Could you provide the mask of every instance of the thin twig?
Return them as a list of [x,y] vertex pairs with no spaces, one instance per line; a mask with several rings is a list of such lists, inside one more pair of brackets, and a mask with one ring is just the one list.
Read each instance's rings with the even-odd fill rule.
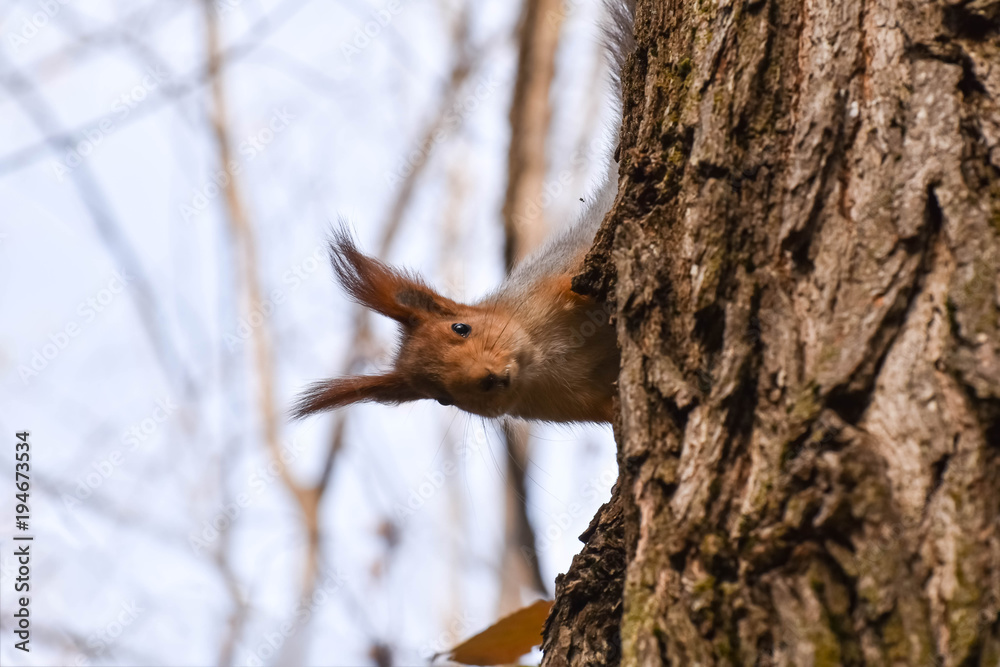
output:
[[[293,476],[288,466],[282,462],[278,415],[274,393],[274,371],[269,327],[264,322],[252,338],[253,361],[257,377],[257,412],[261,421],[263,441],[270,457],[278,467],[280,478],[298,505],[307,537],[307,548],[300,599],[311,598],[316,586],[321,558],[319,507],[326,484],[311,487],[300,484]],[[245,312],[251,312],[262,300],[255,233],[240,189],[241,181],[236,174],[230,174],[230,178],[224,189],[228,226],[235,248],[239,274],[237,283],[242,289],[242,306]],[[233,160],[228,124],[227,101],[223,68],[223,60],[217,16],[211,0],[204,0],[208,64],[206,69],[210,75],[213,106],[212,127],[218,147],[220,164],[225,168]]]
[[[69,130],[54,129],[43,131],[44,139],[0,158],[0,175],[27,167],[46,156],[50,147],[62,151],[70,150],[86,131],[96,127],[107,116],[102,116],[80,124]],[[308,0],[286,0],[266,16],[260,19],[246,32],[244,37],[220,53],[219,62],[230,64],[250,54],[272,33],[293,17],[301,8],[308,4]],[[183,100],[187,95],[199,91],[212,77],[212,71],[206,66],[190,73],[175,85],[163,88],[161,95],[152,98],[140,105],[116,124],[119,129],[137,122],[167,106]],[[12,97],[16,98],[31,91],[23,85],[26,80],[14,68],[7,68],[0,76],[0,80]]]
[[[94,222],[101,239],[117,264],[132,278],[129,293],[136,306],[145,332],[167,377],[184,397],[192,400],[198,392],[198,383],[183,361],[176,345],[170,335],[166,317],[151,280],[144,269],[144,264],[133,247],[122,225],[113,214],[112,206],[88,164],[85,160],[72,171],[70,179]],[[43,134],[51,139],[43,144],[45,148],[66,149],[66,144],[54,138],[66,134],[59,131],[57,116],[35,85],[15,68],[8,67],[3,84],[10,91],[17,89],[22,93],[13,97]],[[0,65],[5,60],[0,52]]]

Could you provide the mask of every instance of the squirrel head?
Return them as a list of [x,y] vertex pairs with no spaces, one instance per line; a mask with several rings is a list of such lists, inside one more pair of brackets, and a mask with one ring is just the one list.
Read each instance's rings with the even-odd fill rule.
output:
[[391,405],[428,398],[484,417],[496,417],[508,412],[517,400],[520,375],[532,359],[530,338],[516,320],[516,313],[501,303],[462,304],[438,294],[417,276],[397,270],[360,252],[347,232],[342,229],[335,232],[331,244],[331,261],[338,280],[355,302],[399,322],[402,336],[393,368],[384,374],[338,378],[315,383],[300,396],[292,412],[296,418],[355,403],[369,401]]

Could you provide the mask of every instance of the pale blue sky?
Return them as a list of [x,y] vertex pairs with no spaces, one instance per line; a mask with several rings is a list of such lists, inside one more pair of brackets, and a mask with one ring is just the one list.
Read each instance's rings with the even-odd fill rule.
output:
[[[494,427],[433,403],[351,408],[347,442],[322,507],[329,595],[302,625],[295,620],[303,541],[295,508],[280,483],[265,473],[249,341],[257,330],[241,320],[222,201],[211,186],[218,156],[207,118],[210,94],[198,74],[204,66],[204,15],[194,0],[144,2],[21,0],[0,3],[0,431],[32,431],[33,652],[14,651],[10,637],[12,502],[0,501],[0,661],[5,665],[98,664],[215,665],[233,601],[211,556],[191,543],[242,492],[249,501],[232,519],[233,568],[250,613],[235,652],[235,664],[269,664],[267,645],[292,620],[281,650],[301,642],[303,663],[321,665],[364,665],[372,639],[390,643],[400,664],[425,664],[429,655],[493,622],[499,591],[496,576],[502,532],[502,449]],[[217,5],[226,45],[240,54],[227,69],[231,127],[244,193],[258,241],[262,285],[275,303],[266,320],[273,339],[276,399],[283,410],[308,381],[334,373],[346,355],[354,309],[337,290],[321,252],[326,231],[339,214],[348,216],[363,246],[373,249],[394,190],[393,180],[438,104],[448,69],[449,24],[457,2],[401,0],[399,11],[360,49],[357,34],[389,3],[225,0]],[[472,43],[486,50],[458,99],[460,124],[428,153],[430,161],[387,260],[416,268],[453,296],[473,298],[502,277],[500,207],[506,175],[507,117],[514,58],[515,4],[490,0],[472,5]],[[615,479],[614,446],[608,428],[536,429],[528,497],[547,581],[567,568],[582,532]],[[568,2],[553,104],[550,180],[570,169],[572,183],[545,211],[554,224],[568,224],[602,167],[609,106],[592,80],[598,70],[595,2]],[[332,420],[321,417],[281,426],[295,473],[305,480],[317,476]],[[463,185],[456,253],[445,257],[442,225],[455,180]],[[386,519],[400,519],[400,542],[389,559],[377,526]],[[402,519],[398,508],[430,486],[434,491]],[[0,480],[13,478],[13,455],[0,455]],[[375,332],[389,351],[393,326],[380,320]],[[100,230],[113,228],[126,245],[111,244]],[[581,150],[591,157],[582,173],[573,167]],[[0,498],[14,495],[10,481],[0,481]],[[456,446],[460,453],[453,469],[446,453]]]

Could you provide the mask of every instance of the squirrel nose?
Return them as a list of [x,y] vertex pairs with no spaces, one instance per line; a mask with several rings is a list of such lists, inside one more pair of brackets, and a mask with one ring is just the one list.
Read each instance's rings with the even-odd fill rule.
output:
[[486,376],[481,381],[481,385],[484,391],[490,391],[496,387],[507,388],[510,384],[510,377],[509,370],[502,375],[499,375],[493,372],[488,372]]

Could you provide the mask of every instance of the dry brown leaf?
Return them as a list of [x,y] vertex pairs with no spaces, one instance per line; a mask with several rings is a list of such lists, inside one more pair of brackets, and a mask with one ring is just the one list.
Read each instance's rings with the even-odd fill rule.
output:
[[465,641],[452,649],[449,656],[452,661],[467,665],[498,665],[512,663],[541,643],[544,624],[554,601],[540,600],[499,620],[490,627]]

